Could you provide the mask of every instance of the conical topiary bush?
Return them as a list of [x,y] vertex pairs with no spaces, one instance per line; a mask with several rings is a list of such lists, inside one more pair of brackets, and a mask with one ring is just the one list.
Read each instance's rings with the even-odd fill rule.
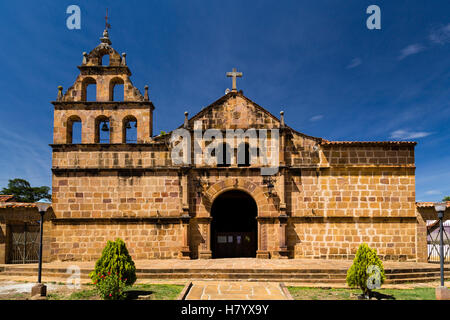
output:
[[122,279],[126,279],[124,283],[129,286],[133,285],[136,280],[136,270],[135,265],[129,253],[123,240],[118,238],[114,241],[108,241],[104,249],[103,249],[101,257],[97,260],[94,271],[89,274],[90,278],[95,282],[101,281],[101,276],[109,273],[112,274],[116,274]]
[[352,265],[348,271],[346,281],[349,286],[353,288],[358,287],[361,289],[364,297],[369,298],[372,296],[372,289],[379,288],[384,283],[385,277],[385,273],[382,262],[377,255],[376,250],[371,248],[366,244],[364,243],[359,246]]

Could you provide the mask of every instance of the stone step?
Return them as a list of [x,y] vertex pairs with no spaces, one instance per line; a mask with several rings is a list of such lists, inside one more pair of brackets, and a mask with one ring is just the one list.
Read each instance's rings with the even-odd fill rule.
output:
[[390,274],[386,274],[386,279],[397,279],[410,278],[415,279],[413,278],[430,277],[440,277],[440,273],[438,272],[416,272],[414,273],[402,273]]
[[[333,274],[307,274],[303,273],[299,274],[287,273],[289,274],[279,273],[252,273],[254,272],[236,273],[223,272],[215,273],[196,273],[176,272],[142,273],[136,273],[139,278],[151,279],[164,278],[197,278],[201,279],[208,278],[214,279],[215,278],[225,278],[229,279],[242,277],[246,278],[250,277],[259,278],[274,278],[278,277],[283,278],[293,278],[316,279],[345,279],[345,275]],[[23,276],[32,276],[37,274],[37,270],[23,271],[9,270],[0,273],[0,275]],[[43,269],[42,274],[47,276],[68,277],[69,274],[44,270]],[[88,278],[88,273],[80,273],[81,278]]]
[[427,277],[425,278],[413,278],[393,279],[387,279],[385,282],[385,284],[396,284],[415,283],[423,283],[428,282],[439,281],[440,279],[440,277]]
[[[171,280],[218,280],[273,281],[283,281],[312,283],[316,282],[327,283],[345,283],[347,271],[343,269],[251,269],[202,269],[198,268],[186,269],[152,269],[138,268],[136,271],[138,279]],[[409,282],[423,282],[436,281],[440,279],[440,273],[438,268],[416,269],[402,269],[386,270],[386,283],[393,284]],[[32,277],[37,276],[38,268],[35,266],[12,265],[8,266],[2,266],[0,276],[15,276]],[[42,270],[43,277],[50,278],[67,279],[70,274],[66,273],[67,268],[47,267]],[[80,270],[81,279],[89,279],[89,274],[92,269],[85,268]],[[449,272],[446,272],[446,278],[449,278]]]
[[[318,277],[314,274],[261,274],[247,273],[239,274],[235,273],[205,274],[171,273],[162,273],[158,274],[154,273],[146,274],[137,274],[138,279],[170,280],[229,280],[262,281],[281,281],[298,282],[313,283],[317,282],[326,283],[345,283],[346,278],[342,276],[329,275]],[[440,279],[439,274],[426,275],[414,274],[400,274],[393,278],[387,277],[385,284],[396,284],[410,282],[425,282],[436,281]],[[36,273],[25,273],[19,274],[15,272],[2,272],[0,275],[5,276],[16,276],[31,277],[36,276]],[[68,275],[59,273],[43,273],[44,278],[52,278],[67,279]],[[81,279],[89,279],[88,274],[82,274]]]
[[[433,272],[440,272],[440,268],[441,267],[437,266],[434,268],[411,268],[391,269],[385,269],[385,273],[387,274],[406,273],[414,273]],[[450,272],[450,267],[444,267],[444,273]]]
[[346,278],[341,276],[327,275],[323,275],[319,276],[312,274],[281,274],[277,273],[267,274],[243,273],[224,273],[210,274],[206,273],[202,274],[172,273],[161,273],[159,274],[138,274],[137,277],[145,279],[171,278],[204,279],[246,279],[250,278],[259,279],[273,279],[277,278],[284,279],[313,279],[317,280],[328,279],[344,279]]

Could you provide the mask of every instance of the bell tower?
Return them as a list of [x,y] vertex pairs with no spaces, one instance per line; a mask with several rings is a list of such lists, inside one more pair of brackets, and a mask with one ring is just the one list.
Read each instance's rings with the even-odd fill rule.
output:
[[133,143],[145,143],[151,141],[154,104],[149,100],[148,87],[147,85],[143,96],[130,80],[131,72],[127,65],[125,53],[120,54],[112,47],[108,32],[108,23],[100,40],[100,44],[88,54],[84,51],[81,65],[77,68],[81,71],[73,85],[63,94],[63,87],[58,87],[57,100],[52,102],[54,106],[54,144],[73,144],[73,126],[75,122],[81,123],[81,144],[90,144],[105,143],[105,139],[101,140],[101,135],[109,135],[106,143],[115,144],[128,143],[127,134],[129,128],[135,128],[135,135]]

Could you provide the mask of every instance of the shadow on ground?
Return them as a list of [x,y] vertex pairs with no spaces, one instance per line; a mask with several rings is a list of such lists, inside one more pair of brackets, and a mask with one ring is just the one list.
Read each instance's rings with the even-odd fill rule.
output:
[[143,299],[147,298],[151,295],[154,294],[154,291],[144,290],[128,290],[130,291],[126,291],[126,299],[128,300],[132,300]]

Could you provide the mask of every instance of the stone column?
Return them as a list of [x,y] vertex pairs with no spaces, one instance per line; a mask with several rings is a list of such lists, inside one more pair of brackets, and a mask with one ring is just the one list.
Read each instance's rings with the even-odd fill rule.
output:
[[278,234],[279,232],[278,246],[277,250],[280,258],[287,258],[288,251],[287,250],[286,232],[287,220],[288,217],[286,211],[286,207],[285,184],[285,176],[286,170],[284,167],[280,167],[280,175],[278,181],[278,188],[280,205],[279,206],[279,218],[278,216],[279,223],[279,227]]
[[280,166],[280,173],[278,181],[278,188],[280,205],[279,210],[280,211],[280,215],[286,215],[286,205],[285,186],[285,182],[286,178],[285,177],[285,173],[286,171],[284,167]]
[[278,258],[288,258],[288,254],[286,237],[286,233],[287,221],[288,217],[286,214],[282,214],[278,217],[279,223],[279,239],[278,254],[279,254]]
[[285,126],[284,115],[284,111],[281,111],[280,114],[280,135],[279,154],[279,161],[280,167],[286,166],[285,165]]
[[121,143],[123,142],[122,138],[124,133],[122,128],[123,124],[122,119],[118,118],[117,115],[112,115],[109,117],[110,133],[110,143],[113,144],[117,143]]
[[421,213],[418,207],[416,213],[417,217],[416,232],[416,261],[419,262],[426,262],[428,261],[428,257],[427,238],[427,234],[426,217],[425,220]]
[[201,217],[199,223],[199,225],[201,229],[201,233],[204,240],[199,251],[199,259],[208,259],[212,258],[212,254],[210,241],[211,235],[210,229],[211,225],[211,218],[209,217]]
[[90,117],[88,116],[87,115],[85,123],[82,123],[81,138],[82,143],[84,144],[91,143],[95,143],[95,133],[96,131],[95,126],[96,128],[95,120],[95,116]]
[[182,200],[182,213],[180,222],[183,230],[182,245],[179,255],[180,259],[190,259],[189,226],[190,217],[189,210],[189,206],[188,191],[189,193],[188,184],[188,172],[186,168],[183,169],[181,175]]
[[182,234],[183,232],[182,239],[182,245],[179,256],[180,259],[190,259],[189,235],[189,226],[190,216],[188,215],[184,215],[184,213],[181,217],[180,221],[182,228]]
[[44,263],[51,262],[52,258],[51,253],[51,243],[53,238],[52,234],[53,230],[53,224],[51,220],[52,213],[53,213],[52,209],[49,209],[44,216],[43,233],[43,249],[42,253],[43,257],[42,258]]
[[267,248],[267,239],[266,226],[263,221],[264,219],[260,217],[257,218],[258,228],[258,246],[256,254],[256,257],[262,259],[267,259],[270,257]]

